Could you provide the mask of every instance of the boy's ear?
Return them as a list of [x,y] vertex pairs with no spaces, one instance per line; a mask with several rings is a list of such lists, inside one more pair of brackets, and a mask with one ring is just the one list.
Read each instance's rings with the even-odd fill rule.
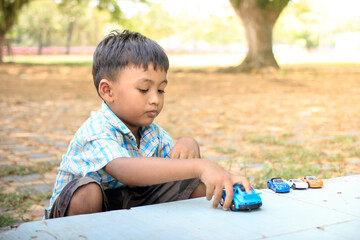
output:
[[99,93],[101,97],[104,101],[108,103],[113,101],[113,99],[112,82],[106,79],[102,79],[99,84]]

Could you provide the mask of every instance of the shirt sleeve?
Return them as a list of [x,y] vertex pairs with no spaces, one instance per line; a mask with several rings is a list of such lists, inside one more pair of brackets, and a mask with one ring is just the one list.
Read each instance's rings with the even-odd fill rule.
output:
[[81,176],[89,176],[100,182],[106,182],[114,180],[112,177],[101,169],[112,160],[121,157],[130,157],[129,151],[115,140],[110,138],[101,138],[88,141],[84,143],[79,143],[77,144],[75,140],[70,146],[68,152],[63,156],[63,160],[59,170],[62,170],[68,172],[74,175]]

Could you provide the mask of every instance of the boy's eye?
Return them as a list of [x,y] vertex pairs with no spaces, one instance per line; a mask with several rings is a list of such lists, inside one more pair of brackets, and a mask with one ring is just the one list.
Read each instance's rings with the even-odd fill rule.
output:
[[148,89],[139,89],[140,92],[144,93],[148,92]]
[[157,91],[161,94],[165,93],[165,91],[160,89]]

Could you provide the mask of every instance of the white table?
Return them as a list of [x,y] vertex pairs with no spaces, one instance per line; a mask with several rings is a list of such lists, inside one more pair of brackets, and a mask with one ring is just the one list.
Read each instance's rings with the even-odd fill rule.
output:
[[260,209],[248,212],[238,212],[224,211],[219,208],[213,209],[210,202],[203,198],[194,199],[155,205],[134,208],[130,210],[123,210],[87,215],[83,215],[43,221],[37,221],[25,223],[2,237],[2,239],[208,239],[302,239],[330,239],[360,239],[360,174],[344,177],[324,180],[324,187],[320,189],[293,190],[289,193],[279,194],[267,189],[258,190],[261,194],[263,205]]

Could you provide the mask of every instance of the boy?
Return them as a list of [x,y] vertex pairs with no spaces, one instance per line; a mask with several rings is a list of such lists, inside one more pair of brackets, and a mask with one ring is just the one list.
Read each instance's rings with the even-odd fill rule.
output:
[[248,192],[251,192],[249,183],[245,177],[232,175],[216,164],[208,160],[201,159],[198,145],[192,137],[181,137],[174,146],[171,137],[159,126],[152,122],[163,108],[165,89],[168,83],[167,74],[169,66],[168,58],[162,48],[155,42],[138,33],[126,30],[121,33],[114,31],[102,40],[97,47],[94,54],[92,74],[98,94],[103,100],[101,110],[92,113],[90,118],[79,128],[69,146],[60,166],[49,208],[46,211],[45,218],[52,218],[91,213],[119,209],[127,209],[132,207],[204,196],[210,201],[214,194],[213,206],[217,207],[222,195],[222,189],[226,190],[226,197],[223,209],[228,211],[233,197],[233,185],[237,183],[243,184]]

